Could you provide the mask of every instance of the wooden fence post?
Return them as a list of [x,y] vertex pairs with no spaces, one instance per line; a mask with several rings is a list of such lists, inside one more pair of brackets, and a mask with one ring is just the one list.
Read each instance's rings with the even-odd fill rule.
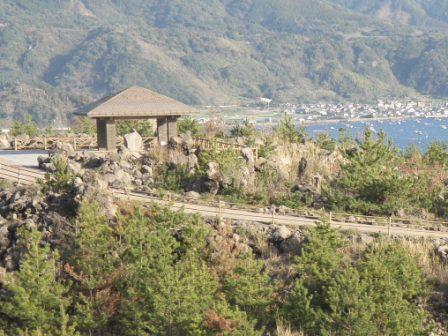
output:
[[44,150],[47,150],[47,137],[48,136],[44,135]]
[[15,136],[14,141],[14,150],[18,151],[17,150],[18,148],[17,143],[17,139]]
[[219,200],[218,203],[218,217],[217,219],[219,224],[221,223],[222,219],[222,207],[221,200]]
[[392,219],[390,216],[388,219],[388,237],[390,238],[391,223]]

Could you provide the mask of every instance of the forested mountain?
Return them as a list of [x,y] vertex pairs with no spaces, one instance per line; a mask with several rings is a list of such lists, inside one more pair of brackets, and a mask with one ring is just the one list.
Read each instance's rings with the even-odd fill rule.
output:
[[374,1],[368,0],[334,0],[331,1],[352,10],[365,14],[374,16],[378,19],[392,23],[397,23],[407,25],[419,26],[420,25],[435,26],[441,22],[448,22],[448,1],[444,0],[378,0]]
[[0,114],[3,119],[18,119],[29,113],[42,124],[54,121],[64,123],[70,111],[85,103],[133,84],[149,87],[190,104],[224,104],[253,101],[261,96],[273,97],[276,101],[367,100],[388,96],[430,95],[436,97],[448,97],[448,0],[189,0],[1,0],[0,5]]

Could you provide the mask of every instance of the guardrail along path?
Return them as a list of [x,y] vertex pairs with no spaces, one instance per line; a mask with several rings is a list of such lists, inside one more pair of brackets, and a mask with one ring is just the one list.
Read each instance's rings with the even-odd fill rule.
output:
[[[285,215],[260,213],[255,210],[241,209],[234,209],[226,207],[218,206],[166,200],[145,194],[114,189],[112,191],[117,199],[147,203],[155,203],[166,206],[173,210],[182,210],[188,213],[193,214],[197,213],[207,217],[215,217],[225,219],[252,221],[268,224],[278,224],[293,227],[314,225],[323,218],[318,216],[292,215]],[[329,220],[332,227],[348,230],[356,230],[366,233],[377,233],[413,237],[442,238],[448,238],[448,232],[423,229],[410,225],[400,226],[396,223],[391,223],[390,218],[387,225],[380,225],[351,222],[350,223],[336,217]],[[8,161],[0,158],[0,179],[4,179],[22,185],[29,185],[34,184],[40,179],[44,179],[45,173],[39,170],[15,165]],[[432,222],[438,224],[444,225],[447,223],[439,222]]]

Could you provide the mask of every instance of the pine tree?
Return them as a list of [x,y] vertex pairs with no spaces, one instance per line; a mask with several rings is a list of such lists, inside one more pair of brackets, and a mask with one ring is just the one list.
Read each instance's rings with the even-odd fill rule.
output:
[[88,333],[99,332],[106,330],[115,312],[118,299],[115,287],[116,281],[123,274],[117,250],[118,243],[112,229],[104,216],[99,216],[99,205],[95,203],[91,204],[85,203],[81,206],[76,223],[76,232],[73,238],[75,242],[73,250],[66,266],[67,271],[74,281],[73,290],[75,294],[76,309],[74,318],[80,330]]
[[422,270],[406,248],[397,243],[380,242],[371,246],[364,255],[362,260],[357,267],[359,271],[361,281],[366,285],[369,300],[374,306],[372,317],[376,330],[375,335],[419,335],[426,334],[425,321],[427,316],[422,307],[428,294],[428,286]]
[[122,236],[123,251],[122,260],[128,267],[128,273],[121,286],[122,294],[124,298],[119,325],[120,333],[124,335],[233,335],[256,335],[253,326],[244,313],[230,307],[220,293],[218,280],[207,267],[206,260],[208,229],[199,217],[182,214],[155,207],[147,215],[138,210],[131,218],[127,219]]
[[308,238],[308,243],[304,246],[300,257],[295,258],[295,269],[299,277],[296,282],[293,290],[287,299],[283,309],[283,315],[286,321],[296,328],[309,332],[317,332],[326,326],[326,315],[329,310],[328,294],[326,289],[342,268],[344,263],[344,255],[341,250],[346,244],[338,232],[330,228],[329,224],[323,224],[310,231]]
[[374,138],[372,132],[366,128],[363,140],[359,143],[357,148],[345,150],[346,163],[342,165],[340,174],[331,187],[326,191],[331,203],[337,208],[341,208],[345,211],[359,212],[369,214],[383,214],[390,215],[408,205],[409,196],[411,193],[412,179],[399,171],[399,167],[402,161],[395,146],[387,140],[384,133],[380,133],[378,138]]
[[12,335],[21,334],[25,332],[40,332],[46,335],[74,335],[73,328],[68,327],[66,310],[69,304],[66,287],[57,280],[58,271],[57,264],[59,259],[57,252],[51,252],[49,246],[41,247],[41,234],[36,230],[29,232],[21,230],[18,236],[26,242],[27,253],[19,271],[14,274],[10,274],[5,288],[6,292],[5,296],[0,299],[0,327]]
[[302,256],[297,258],[296,263],[298,278],[283,308],[283,318],[296,329],[312,335],[420,335],[427,334],[425,323],[426,315],[418,302],[424,303],[427,296],[427,286],[422,273],[415,261],[404,247],[394,243],[376,243],[366,251],[360,260],[348,262],[344,261],[344,253],[341,249],[342,241],[339,234],[325,226],[321,226],[311,232],[308,244],[304,247]]
[[253,318],[260,321],[267,320],[271,311],[275,298],[274,286],[266,269],[264,261],[260,260],[256,260],[252,254],[246,254],[239,257],[235,268],[232,273],[223,279],[223,289],[229,302],[247,313]]
[[[125,300],[121,325],[121,333],[125,335],[144,335],[148,334],[157,335],[201,335],[204,328],[202,324],[207,310],[211,308],[214,295],[217,289],[217,283],[207,271],[206,266],[201,257],[206,239],[207,232],[203,225],[193,226],[198,222],[189,220],[186,216],[161,209],[155,209],[151,217],[146,217],[140,210],[127,221],[122,243],[127,247],[123,255],[123,260],[129,267],[129,272],[124,284],[123,293]],[[183,224],[181,241],[176,240],[172,233]]]

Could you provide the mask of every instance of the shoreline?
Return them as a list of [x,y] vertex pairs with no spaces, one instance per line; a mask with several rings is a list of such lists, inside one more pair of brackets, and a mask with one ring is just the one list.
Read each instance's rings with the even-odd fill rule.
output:
[[448,115],[433,115],[429,116],[421,116],[423,117],[415,116],[411,116],[389,117],[385,117],[365,118],[361,118],[339,119],[316,120],[300,122],[299,125],[307,126],[317,124],[324,124],[347,123],[354,122],[389,121],[397,121],[423,119],[427,119],[448,118]]
[[[383,121],[396,121],[433,119],[448,119],[448,115],[442,114],[435,114],[437,115],[423,116],[389,116],[369,118],[362,118],[360,117],[344,119],[345,118],[337,119],[324,119],[308,120],[300,121],[294,118],[293,121],[296,125],[301,126],[323,125],[327,124],[348,123],[354,123],[358,122],[363,123]],[[256,127],[274,127],[278,125],[281,120],[280,118],[277,120],[269,122],[256,122],[254,116],[247,116],[247,119]],[[222,118],[228,127],[231,127],[235,123],[231,123],[225,116]]]

